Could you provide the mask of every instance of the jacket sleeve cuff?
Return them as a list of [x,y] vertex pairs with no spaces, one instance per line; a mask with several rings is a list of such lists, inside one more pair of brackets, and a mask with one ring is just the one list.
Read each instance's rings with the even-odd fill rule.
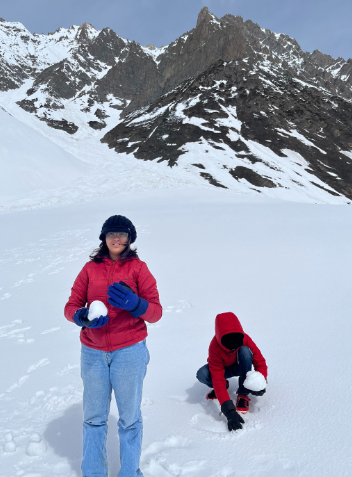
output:
[[236,410],[235,406],[232,400],[226,400],[221,406],[221,411],[225,416],[230,412],[228,411]]
[[149,305],[148,301],[144,299],[139,297],[139,301],[137,306],[134,310],[130,312],[134,318],[138,318],[142,315],[147,311]]

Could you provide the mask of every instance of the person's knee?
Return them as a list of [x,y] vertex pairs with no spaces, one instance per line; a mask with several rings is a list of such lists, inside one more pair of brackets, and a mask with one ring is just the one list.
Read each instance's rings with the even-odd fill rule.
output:
[[239,360],[243,359],[245,360],[252,361],[253,360],[253,356],[252,352],[249,347],[245,346],[241,346],[238,351],[238,356]]
[[88,418],[84,420],[84,423],[90,426],[95,427],[99,427],[106,426],[107,424],[107,418],[103,417],[91,417],[93,418]]
[[130,431],[135,430],[139,431],[141,428],[142,430],[143,422],[141,414],[140,412],[138,417],[133,419],[133,418],[126,416],[120,417],[118,424],[119,429],[125,431]]
[[209,369],[207,365],[206,365],[202,367],[197,371],[196,376],[199,382],[206,384],[210,381],[211,381],[211,378]]

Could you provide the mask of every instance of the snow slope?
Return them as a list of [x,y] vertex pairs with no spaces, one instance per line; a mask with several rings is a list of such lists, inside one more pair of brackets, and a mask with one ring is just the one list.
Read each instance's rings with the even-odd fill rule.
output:
[[[120,213],[129,216],[137,226],[139,254],[157,278],[164,314],[160,322],[149,326],[148,346],[151,356],[145,383],[142,407],[145,425],[141,466],[145,477],[326,477],[330,476],[349,477],[351,466],[350,398],[352,387],[349,377],[351,322],[351,246],[352,218],[348,207],[300,204],[239,195],[229,191],[202,189],[133,192],[77,204],[0,215],[1,233],[0,323],[0,477],[80,476],[82,408],[82,387],[79,368],[79,328],[63,319],[63,309],[74,279],[98,241],[101,225],[109,215]],[[269,371],[267,395],[252,399],[244,430],[229,434],[217,403],[205,401],[206,388],[195,380],[196,370],[206,362],[208,345],[213,335],[215,314],[231,310],[238,315],[246,331],[257,343],[267,360]],[[117,409],[113,402],[110,420],[108,445],[111,477],[118,473]],[[230,394],[235,399],[236,381],[231,379]],[[27,231],[25,242],[19,230]]]
[[30,192],[38,190],[42,192],[65,186],[78,179],[89,171],[89,167],[41,134],[12,116],[0,107],[0,163],[1,173],[0,177],[1,197],[2,201],[22,197]]
[[[2,94],[0,100],[0,112],[7,121],[16,121],[16,128],[10,128],[11,143],[6,138],[6,143],[10,144],[5,156],[0,156],[1,164],[5,157],[13,157],[12,150],[25,149],[26,159],[32,168],[30,172],[31,178],[40,176],[40,181],[27,182],[24,189],[19,188],[17,174],[12,168],[18,166],[14,163],[8,163],[9,170],[0,180],[6,184],[7,194],[0,194],[0,213],[4,212],[80,202],[91,201],[114,194],[135,191],[159,189],[194,189],[205,190],[214,188],[199,175],[199,169],[193,164],[202,161],[211,173],[231,188],[235,182],[233,192],[241,196],[258,196],[260,192],[245,180],[228,182],[228,172],[219,168],[221,164],[237,165],[242,164],[224,144],[224,151],[219,151],[203,139],[200,144],[187,143],[187,152],[179,158],[179,165],[170,169],[166,162],[148,161],[137,159],[130,153],[117,153],[100,142],[103,132],[82,130],[73,137],[64,132],[48,128],[45,123],[21,109],[16,103],[21,94],[29,85],[25,84],[22,88]],[[262,187],[261,194],[271,198],[296,202],[342,204],[350,203],[344,196],[335,197],[312,185],[309,181],[314,177],[307,173],[301,179],[305,186],[299,187],[291,180],[298,172],[300,176],[305,162],[301,156],[293,151],[286,151],[285,162],[269,149],[253,141],[247,141],[248,146],[253,153],[264,157],[266,162],[272,168],[264,166],[257,171],[266,173],[275,180],[281,180],[286,187],[271,189]],[[51,187],[53,175],[46,167],[46,152],[40,153],[42,143],[44,151],[53,150],[50,156],[56,157],[60,150],[67,158],[60,163],[56,161],[57,173],[55,177],[56,188]],[[71,118],[78,123],[84,119],[78,115]],[[116,117],[106,119],[111,128]],[[21,143],[17,140],[16,131],[22,134]],[[0,151],[4,150],[4,141],[0,146]],[[5,114],[1,108],[5,109],[11,116]],[[275,172],[280,167],[281,173]],[[313,178],[319,184],[319,179]]]

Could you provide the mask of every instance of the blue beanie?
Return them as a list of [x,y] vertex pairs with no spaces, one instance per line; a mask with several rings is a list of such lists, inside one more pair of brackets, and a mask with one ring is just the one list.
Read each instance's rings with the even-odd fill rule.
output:
[[137,233],[135,227],[131,221],[127,218],[123,216],[119,215],[109,217],[104,223],[99,237],[100,240],[104,240],[107,233],[110,232],[128,232],[130,239],[131,243],[135,242],[137,237]]

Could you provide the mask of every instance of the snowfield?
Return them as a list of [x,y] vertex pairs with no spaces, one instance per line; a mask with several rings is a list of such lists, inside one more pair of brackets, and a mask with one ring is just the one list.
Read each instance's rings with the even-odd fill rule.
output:
[[43,192],[65,186],[77,181],[89,171],[89,167],[76,158],[71,154],[29,126],[18,120],[0,107],[0,131],[1,173],[0,177],[1,197],[1,204],[10,199],[19,199],[36,190]]
[[[164,312],[161,322],[148,326],[147,344],[151,355],[143,393],[144,436],[141,468],[146,477],[331,477],[350,477],[352,465],[350,449],[352,445],[350,402],[352,387],[350,376],[352,253],[350,243],[352,228],[351,209],[345,206],[301,204],[213,189],[172,189],[119,193],[109,191],[108,196],[85,202],[1,214],[0,339],[2,365],[0,369],[0,477],[79,477],[82,445],[82,385],[80,377],[79,328],[63,318],[63,309],[76,276],[96,245],[102,224],[109,215],[123,214],[137,225],[139,254],[156,277]],[[217,402],[206,402],[206,388],[195,380],[196,370],[206,362],[208,346],[213,335],[215,315],[226,310],[237,314],[246,332],[253,338],[266,358],[269,369],[267,392],[263,397],[252,397],[243,430],[229,433]],[[116,476],[119,466],[116,404],[112,402],[108,442],[110,477]],[[236,381],[234,377],[230,382],[230,396],[235,399]]]

